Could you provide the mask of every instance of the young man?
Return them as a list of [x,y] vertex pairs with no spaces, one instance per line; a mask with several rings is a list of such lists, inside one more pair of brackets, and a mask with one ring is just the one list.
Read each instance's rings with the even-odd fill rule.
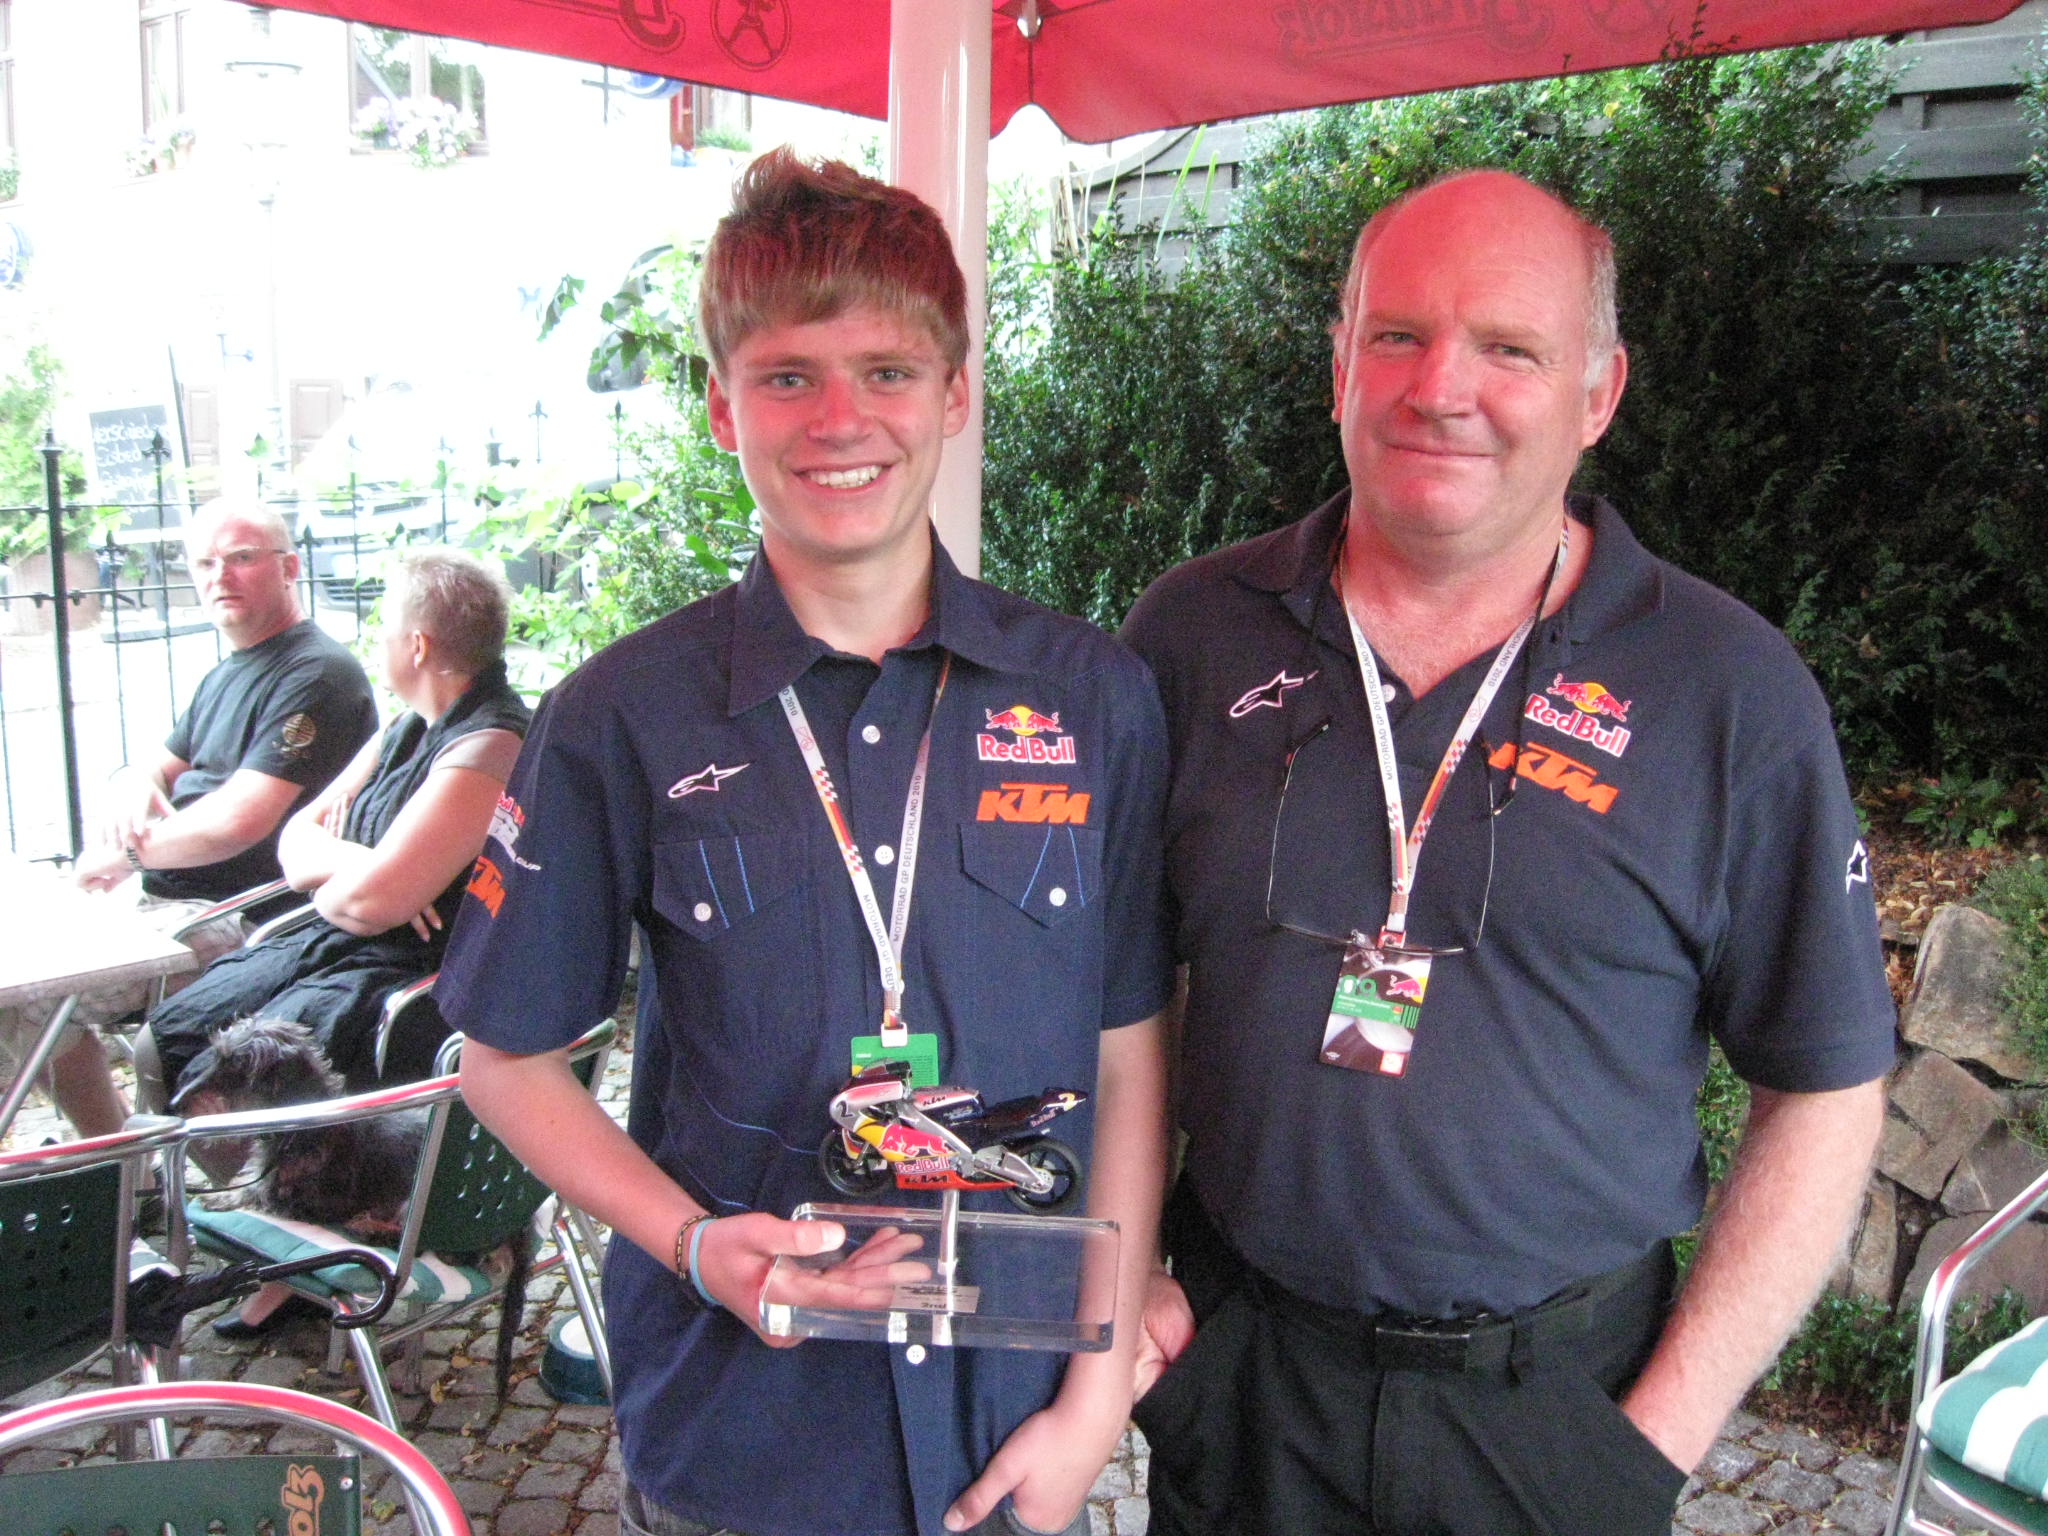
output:
[[[713,435],[739,457],[760,512],[761,551],[741,582],[610,647],[557,689],[537,713],[495,841],[479,862],[438,991],[451,1023],[466,1034],[464,1090],[479,1114],[550,1185],[615,1229],[605,1276],[626,1472],[622,1527],[664,1536],[715,1530],[767,1536],[935,1536],[942,1530],[1085,1531],[1084,1497],[1127,1419],[1139,1298],[1165,1157],[1160,1009],[1171,991],[1156,877],[1166,766],[1162,719],[1143,666],[1101,633],[961,577],[933,538],[925,509],[943,445],[968,413],[964,286],[937,215],[907,192],[778,150],[750,168],[707,254],[700,297]],[[913,1057],[994,1100],[1058,1086],[1092,1087],[1089,1211],[1122,1222],[1124,1263],[1114,1350],[1076,1358],[816,1340],[781,1350],[753,1329],[759,1294],[775,1256],[834,1247],[843,1229],[785,1219],[800,1201],[833,1199],[816,1154],[860,1036],[895,1039],[899,1017]],[[631,1116],[623,1133],[567,1073],[561,1048],[616,1005],[635,925],[645,934]],[[899,1271],[871,1252],[851,1257],[820,1299],[871,1302]]]

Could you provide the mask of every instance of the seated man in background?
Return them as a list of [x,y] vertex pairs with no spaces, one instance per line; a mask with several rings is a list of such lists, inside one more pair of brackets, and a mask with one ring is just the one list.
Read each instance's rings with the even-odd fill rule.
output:
[[[280,877],[277,849],[280,826],[302,797],[323,789],[375,729],[376,709],[368,678],[351,653],[304,616],[295,586],[300,562],[278,513],[258,503],[221,498],[199,511],[187,533],[188,568],[208,617],[232,649],[203,679],[154,760],[122,766],[110,778],[101,840],[81,853],[73,878],[87,890],[117,892],[164,932],[174,932],[217,901]],[[50,1064],[54,1101],[82,1137],[117,1131],[128,1116],[95,1030],[147,1006],[151,983],[136,982],[82,995]],[[0,1011],[0,1043],[25,1054],[57,1005]],[[203,962],[240,942],[242,927],[231,917],[184,937]]]
[[[353,1090],[376,1081],[375,1036],[385,996],[436,971],[467,873],[490,832],[509,845],[516,833],[492,821],[527,723],[528,710],[508,683],[503,657],[509,599],[504,580],[467,553],[415,549],[396,558],[385,598],[382,646],[386,683],[410,709],[363,749],[327,790],[290,819],[279,844],[283,870],[294,889],[311,892],[320,920],[222,957],[181,993],[154,1009],[137,1045],[139,1095],[150,1108],[167,1105],[187,1064],[206,1046],[210,1031],[255,1012],[305,1023]],[[406,1016],[413,1027],[390,1042],[383,1077],[398,1082],[427,1075],[446,1030],[427,999]]]

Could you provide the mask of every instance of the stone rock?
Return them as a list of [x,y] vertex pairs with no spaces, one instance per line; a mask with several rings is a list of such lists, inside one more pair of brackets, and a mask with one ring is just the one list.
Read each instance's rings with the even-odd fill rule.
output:
[[1943,1191],[1940,1203],[1947,1212],[1958,1215],[1994,1211],[2003,1207],[2044,1171],[2048,1171],[2048,1157],[2012,1133],[2005,1125],[1996,1126],[1962,1158]]
[[2012,970],[2004,924],[1973,908],[1952,904],[1937,909],[1928,925],[1917,959],[1912,987],[1901,1013],[1901,1033],[1908,1042],[1933,1049],[1953,1059],[1978,1061],[2003,1077],[2020,1082],[2040,1082],[2044,1075],[2040,1067],[2014,1043],[2000,1000]]
[[1893,1303],[1898,1244],[1896,1185],[1882,1174],[1873,1173],[1869,1181],[1862,1219],[1833,1288],[1853,1296],[1871,1298],[1887,1304]]
[[1731,1494],[1717,1491],[1707,1493],[1679,1509],[1676,1516],[1677,1524],[1698,1536],[1753,1536],[1771,1527],[1772,1518],[1762,1510]]
[[1928,1049],[1915,1054],[1894,1076],[1877,1161],[1879,1171],[1929,1200],[1938,1198],[1953,1168],[2003,1113],[2001,1097],[1943,1054]]
[[[2024,1297],[2032,1315],[2048,1312],[2048,1227],[2030,1220],[2011,1232],[1967,1275],[1960,1293],[1963,1297],[1990,1297],[2009,1287]],[[1989,1219],[1984,1213],[1946,1218],[1927,1231],[1902,1294],[1904,1300],[1917,1305],[1937,1265]]]
[[1805,1470],[1785,1459],[1773,1463],[1767,1470],[1752,1481],[1747,1490],[1751,1497],[1784,1504],[1797,1511],[1816,1512],[1826,1508],[1841,1492],[1839,1485],[1823,1473]]
[[1860,1488],[1852,1488],[1841,1495],[1825,1512],[1831,1526],[1856,1536],[1882,1536],[1891,1510],[1889,1494]]
[[1749,1443],[1760,1450],[1794,1463],[1802,1470],[1812,1472],[1829,1468],[1840,1458],[1840,1451],[1812,1432],[1785,1427],[1780,1427],[1754,1436]]
[[1763,1459],[1760,1454],[1738,1441],[1720,1438],[1710,1448],[1695,1474],[1698,1479],[1710,1485],[1719,1485],[1739,1482],[1757,1469]]

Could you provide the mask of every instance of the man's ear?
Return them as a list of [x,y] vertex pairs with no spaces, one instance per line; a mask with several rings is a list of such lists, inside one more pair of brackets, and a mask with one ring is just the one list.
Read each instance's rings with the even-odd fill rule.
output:
[[970,391],[967,366],[964,362],[954,370],[946,385],[943,424],[943,433],[947,438],[956,435],[965,427],[969,415]]
[[1628,371],[1626,348],[1617,344],[1602,376],[1588,386],[1585,418],[1580,447],[1589,448],[1601,438],[1609,426],[1624,391]]
[[709,373],[706,385],[706,403],[709,428],[714,441],[723,451],[738,453],[737,437],[731,404],[722,385],[718,371],[714,368]]

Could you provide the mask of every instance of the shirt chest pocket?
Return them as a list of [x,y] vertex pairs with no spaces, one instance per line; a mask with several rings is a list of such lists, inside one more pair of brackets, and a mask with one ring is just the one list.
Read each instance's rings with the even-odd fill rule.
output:
[[659,844],[654,850],[653,902],[662,919],[684,934],[705,943],[747,925],[758,915],[782,901],[806,882],[808,872],[804,839],[793,834],[745,833]]
[[1061,825],[1039,826],[965,823],[960,826],[962,869],[971,880],[1047,929],[1065,922],[1098,899],[1101,877],[1102,839],[1099,830]]

